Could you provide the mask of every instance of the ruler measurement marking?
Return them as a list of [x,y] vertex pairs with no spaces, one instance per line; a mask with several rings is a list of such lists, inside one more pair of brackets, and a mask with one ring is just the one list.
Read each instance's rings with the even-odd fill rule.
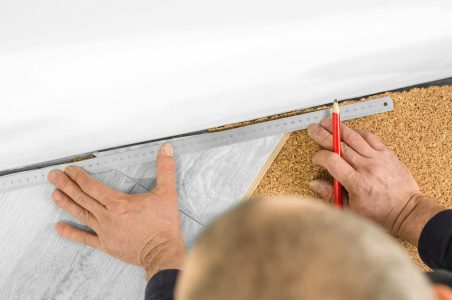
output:
[[[177,154],[192,153],[198,151],[270,136],[307,128],[311,123],[317,123],[322,119],[330,115],[330,109],[325,109],[308,113],[264,122],[227,130],[177,138],[164,141],[162,140],[145,144],[95,153],[93,158],[72,163],[68,163],[5,175],[0,178],[0,193],[19,188],[43,183],[47,181],[47,173],[54,168],[62,170],[69,165],[74,165],[82,168],[91,173],[97,173],[124,166],[154,161],[159,148],[166,142],[171,142]],[[342,112],[341,117],[343,121],[390,111],[394,108],[391,97],[386,97],[347,105],[341,107]]]

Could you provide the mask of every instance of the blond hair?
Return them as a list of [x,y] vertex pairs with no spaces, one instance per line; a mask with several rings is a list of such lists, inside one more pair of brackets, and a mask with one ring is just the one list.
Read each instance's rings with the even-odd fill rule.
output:
[[[379,228],[368,221],[349,213],[332,209],[305,199],[295,199],[264,199],[248,201],[231,210],[214,222],[200,237],[193,249],[193,255],[197,256],[199,278],[189,287],[184,299],[197,300],[243,300],[247,299],[274,300],[316,299],[335,300],[343,299],[352,300],[396,300],[415,299],[424,300],[433,299],[432,290],[423,274],[416,268],[407,256],[393,240]],[[309,205],[297,205],[294,201],[308,201]],[[288,203],[291,209],[283,209]]]

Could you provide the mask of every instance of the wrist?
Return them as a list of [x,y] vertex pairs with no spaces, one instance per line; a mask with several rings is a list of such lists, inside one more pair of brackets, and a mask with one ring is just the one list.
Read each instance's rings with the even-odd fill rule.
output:
[[408,241],[414,245],[417,246],[419,238],[423,228],[430,219],[445,208],[438,204],[428,197],[419,192],[412,195],[400,213],[394,225],[393,233],[397,236]]
[[161,260],[159,264],[148,264],[143,266],[145,270],[146,274],[146,278],[149,280],[150,279],[157,273],[164,270],[168,270],[172,269],[181,270],[182,268],[182,259],[174,258],[170,259],[165,259]]
[[181,239],[163,242],[159,244],[151,249],[142,254],[142,259],[142,263],[141,263],[145,270],[147,279],[149,279],[158,272],[163,270],[170,269],[182,269],[182,265],[184,256],[184,244],[182,238]]

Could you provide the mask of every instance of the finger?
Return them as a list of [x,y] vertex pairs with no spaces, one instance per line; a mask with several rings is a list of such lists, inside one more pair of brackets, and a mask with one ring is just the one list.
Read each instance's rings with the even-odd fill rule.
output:
[[[334,191],[333,182],[331,181],[319,179],[318,180],[314,180],[309,183],[309,186],[312,190],[320,195],[321,199],[328,203],[333,203],[334,201]],[[343,206],[347,206],[348,202],[348,196],[346,192],[342,193]]]
[[112,194],[116,192],[115,191],[99,181],[93,178],[80,168],[71,166],[65,168],[65,173],[80,187],[82,191],[101,203],[106,206],[108,205],[110,199]]
[[314,180],[309,183],[309,186],[312,190],[320,195],[321,199],[329,203],[332,203],[334,198],[334,192],[333,183],[325,180]]
[[347,189],[352,186],[358,174],[344,159],[335,153],[327,150],[319,150],[313,157],[313,163],[321,166],[327,169],[330,174],[335,178],[341,182],[343,186]]
[[72,241],[87,245],[93,247],[97,248],[101,248],[100,240],[96,234],[84,231],[73,226],[62,222],[58,222],[55,226],[57,233],[63,237]]
[[51,196],[55,203],[73,216],[77,219],[82,223],[94,229],[96,228],[98,223],[94,215],[76,203],[64,193],[56,189]]
[[368,143],[370,145],[376,150],[381,151],[388,149],[387,148],[381,141],[381,140],[374,135],[370,133],[364,131],[358,130],[356,130]]
[[[333,151],[333,137],[331,133],[323,127],[316,124],[311,124],[308,128],[308,133],[310,137],[322,147],[328,150]],[[356,166],[362,156],[357,153],[345,143],[341,143],[341,147],[342,157],[349,163],[353,166]]]
[[156,179],[157,183],[155,187],[169,191],[176,191],[176,166],[173,155],[173,149],[170,144],[166,144],[161,147],[159,152],[157,156],[157,172]]
[[[364,156],[369,157],[373,156],[375,151],[360,134],[343,123],[340,124],[341,134],[341,139],[353,149],[358,153]],[[332,119],[329,117],[324,119],[319,124],[326,129],[332,134]]]
[[83,192],[77,184],[73,181],[64,173],[57,170],[49,172],[48,179],[55,187],[63,192],[79,205],[94,214],[95,214],[103,209],[100,203],[93,199]]

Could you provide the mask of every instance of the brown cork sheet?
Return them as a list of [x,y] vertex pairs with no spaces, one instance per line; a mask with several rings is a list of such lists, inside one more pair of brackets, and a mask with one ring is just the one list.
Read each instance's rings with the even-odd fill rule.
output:
[[[346,122],[352,127],[371,132],[376,135],[392,150],[397,154],[399,158],[411,171],[417,180],[423,192],[447,207],[452,207],[452,86],[417,88],[402,92],[390,92],[369,97],[368,99],[376,98],[387,95],[392,97],[395,107],[393,112],[363,118]],[[327,173],[319,167],[311,163],[312,155],[320,149],[308,136],[306,130],[292,133],[264,175],[254,191],[254,195],[279,195],[284,194],[316,196],[308,187],[308,183],[315,178],[328,177]],[[422,269],[428,269],[420,260],[414,247],[400,240],[400,242]]]

